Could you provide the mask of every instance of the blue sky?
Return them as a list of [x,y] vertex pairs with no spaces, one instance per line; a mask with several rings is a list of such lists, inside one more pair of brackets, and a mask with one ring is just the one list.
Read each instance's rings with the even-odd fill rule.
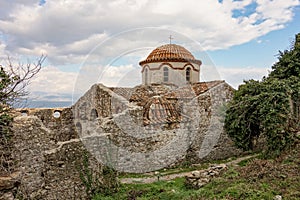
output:
[[216,65],[227,67],[231,67],[235,62],[237,66],[246,66],[269,67],[277,60],[276,56],[279,50],[283,51],[284,50],[290,48],[291,43],[297,33],[300,33],[300,9],[298,6],[294,11],[295,15],[292,21],[286,23],[284,28],[278,30],[272,31],[267,34],[250,41],[243,44],[231,47],[227,49],[218,50],[214,51],[208,51],[209,55],[211,56],[214,61]]
[[99,82],[111,86],[133,86],[141,83],[138,62],[146,57],[154,48],[169,42],[169,34],[175,38],[171,42],[184,46],[194,54],[198,59],[203,60],[201,80],[223,79],[236,88],[246,79],[258,79],[267,74],[273,63],[277,60],[276,55],[278,51],[288,49],[296,33],[300,33],[300,0],[246,0],[242,1],[226,0],[212,0],[208,1],[188,0],[105,0],[99,1],[95,0],[87,1],[57,0],[53,1],[39,0],[1,0],[0,5],[0,63],[5,66],[7,54],[17,61],[38,58],[42,53],[47,55],[47,60],[44,64],[43,69],[33,81],[29,88],[32,97],[41,100],[70,100],[74,91],[81,94],[93,84]]

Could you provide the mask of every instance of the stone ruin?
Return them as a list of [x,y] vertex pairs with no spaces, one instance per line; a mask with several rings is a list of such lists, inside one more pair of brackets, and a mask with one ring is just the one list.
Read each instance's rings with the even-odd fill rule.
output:
[[135,173],[140,173],[157,170],[187,161],[192,163],[215,159],[222,159],[234,155],[239,151],[233,147],[232,142],[223,131],[223,116],[222,109],[227,101],[231,99],[233,89],[223,81],[214,81],[203,83],[196,83],[182,87],[178,87],[171,84],[153,84],[147,86],[143,85],[132,88],[110,88],[100,84],[94,86],[82,97],[74,104],[74,122],[80,138],[85,146],[100,162],[111,166],[120,171]]
[[241,153],[233,145],[232,140],[223,132],[223,117],[221,110],[225,103],[231,99],[233,89],[223,81],[215,81],[211,82],[192,84],[190,88],[177,88],[172,85],[165,85],[161,84],[148,86],[138,86],[134,88],[110,88],[100,84],[95,85],[70,108],[56,108],[20,109],[16,110],[13,126],[14,135],[11,139],[11,149],[7,150],[11,154],[15,165],[13,170],[1,174],[0,181],[0,199],[12,199],[20,193],[30,199],[66,199],[86,197],[84,185],[80,177],[79,169],[82,165],[85,153],[89,155],[90,169],[100,171],[103,165],[107,165],[120,171],[140,173],[170,167],[184,162],[197,163],[209,160],[222,159]]
[[[54,108],[20,109],[16,110],[13,125],[13,134],[9,141],[9,148],[2,148],[0,178],[0,200],[17,199],[86,199],[85,186],[81,178],[81,171],[84,162],[88,162],[88,170],[100,180],[102,176],[97,176],[105,164],[110,167],[122,172],[140,173],[162,169],[185,163],[197,163],[209,160],[224,159],[241,153],[223,130],[224,112],[225,104],[232,98],[233,89],[224,81],[198,82],[200,70],[201,61],[197,60],[185,49],[177,45],[164,45],[142,62],[143,84],[133,88],[107,87],[101,84],[94,84],[71,108]],[[182,84],[174,84],[178,79],[178,75],[183,75],[180,80]],[[88,161],[84,160],[88,155]]]

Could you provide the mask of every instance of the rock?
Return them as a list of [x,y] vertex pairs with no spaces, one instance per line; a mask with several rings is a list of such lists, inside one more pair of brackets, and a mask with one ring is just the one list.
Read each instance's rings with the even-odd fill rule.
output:
[[222,170],[227,168],[227,165],[225,164],[218,164],[220,165],[215,165],[211,166],[211,169],[216,170]]
[[13,196],[12,192],[7,192],[3,194],[0,194],[0,200],[14,200],[14,196]]
[[191,172],[194,177],[201,177],[201,175],[200,171],[195,171]]
[[227,169],[227,165],[225,164],[219,164],[219,166],[223,169]]
[[282,200],[282,196],[281,195],[277,195],[272,199],[277,200]]
[[218,176],[222,170],[228,169],[227,168],[226,164],[219,164],[221,165],[216,165],[212,166],[205,170],[198,171],[198,170],[192,172],[185,177],[186,179],[186,180],[185,184],[190,187],[193,188],[198,189],[209,183],[212,178]]
[[20,180],[20,172],[15,172],[13,173],[8,176],[6,176],[0,177],[0,190],[8,190],[13,188]]

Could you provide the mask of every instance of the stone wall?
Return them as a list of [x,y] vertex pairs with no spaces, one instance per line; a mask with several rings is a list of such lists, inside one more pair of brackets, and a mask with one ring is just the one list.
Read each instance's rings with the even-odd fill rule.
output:
[[[74,106],[74,110],[75,116],[74,121],[78,129],[80,137],[88,150],[101,162],[112,166],[120,171],[139,173],[156,170],[177,164],[187,159],[191,162],[200,162],[205,160],[222,159],[241,153],[233,144],[229,137],[224,133],[223,128],[224,107],[225,103],[231,99],[233,90],[230,86],[223,81],[217,81],[211,83],[194,85],[192,91],[187,88],[177,88],[171,85],[162,85],[142,86],[136,87],[134,91],[130,88],[131,97],[121,95],[125,92],[119,93],[100,84],[95,85],[82,97],[78,101]],[[179,116],[173,112],[179,112],[181,116],[173,121],[168,119]],[[149,112],[152,117],[145,119],[148,114],[144,112]],[[161,103],[154,103],[159,100]]]
[[[42,109],[17,109],[13,125],[13,136],[10,140],[12,144],[8,152],[14,161],[14,168],[7,174],[0,174],[0,199],[13,199],[17,197],[27,199],[86,199],[85,187],[80,177],[80,170],[83,166],[85,155],[89,155],[90,170],[97,174],[101,171],[103,163],[120,171],[139,173],[156,170],[174,165],[186,161],[193,163],[201,162],[205,160],[223,159],[241,153],[240,151],[233,147],[233,143],[223,131],[223,113],[224,104],[232,98],[232,88],[223,81],[199,84],[193,86],[192,92],[184,88],[177,89],[170,85],[142,86],[128,89],[124,88],[108,88],[101,84],[95,85],[70,108]],[[145,124],[145,115],[148,120]]]
[[224,159],[242,153],[241,151],[234,146],[233,141],[229,137],[224,131],[223,126],[225,114],[225,106],[228,101],[232,98],[233,93],[233,89],[227,84],[224,82],[210,89],[206,92],[201,94],[197,97],[200,107],[200,130],[195,139],[191,145],[187,156],[191,162],[195,163],[204,161],[213,160]]
[[[0,199],[53,199],[86,199],[85,187],[80,177],[80,170],[82,170],[85,155],[89,155],[83,145],[74,129],[72,109],[68,108],[62,108],[60,109],[28,109],[18,110],[14,119],[13,128],[14,135],[11,139],[13,143],[10,152],[15,162],[14,171],[7,175],[7,182],[3,181],[3,186],[0,191]],[[101,166],[90,156],[90,166],[95,170],[101,170]],[[10,179],[12,174],[17,174],[14,179]],[[13,187],[9,186],[9,181],[12,182]]]

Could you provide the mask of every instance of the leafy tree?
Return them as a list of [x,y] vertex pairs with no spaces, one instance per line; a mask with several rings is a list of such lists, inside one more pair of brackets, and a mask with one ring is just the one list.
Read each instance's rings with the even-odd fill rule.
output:
[[266,137],[267,147],[266,155],[278,155],[281,151],[290,146],[297,140],[297,133],[299,132],[300,90],[300,34],[298,34],[294,44],[291,49],[279,53],[279,61],[272,66],[272,71],[268,77],[264,77],[261,81],[248,80],[235,91],[233,99],[229,104],[226,112],[225,125],[225,129],[232,138],[237,146],[245,150],[253,150],[254,142],[260,135]]

